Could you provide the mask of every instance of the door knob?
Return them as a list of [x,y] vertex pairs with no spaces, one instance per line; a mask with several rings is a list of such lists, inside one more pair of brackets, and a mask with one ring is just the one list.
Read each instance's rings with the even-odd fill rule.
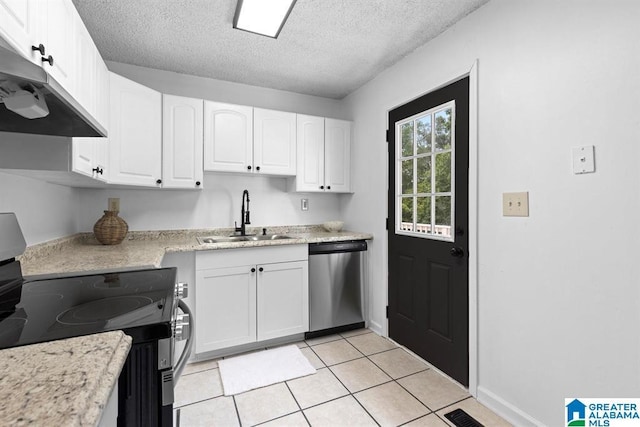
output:
[[460,258],[464,256],[464,250],[460,247],[452,247],[450,251],[450,255],[454,257]]

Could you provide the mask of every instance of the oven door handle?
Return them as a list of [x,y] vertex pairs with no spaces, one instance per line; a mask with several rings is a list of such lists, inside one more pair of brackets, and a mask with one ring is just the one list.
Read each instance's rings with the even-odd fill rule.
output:
[[173,368],[174,374],[174,386],[180,377],[190,355],[193,341],[194,329],[194,318],[191,311],[186,303],[179,299],[178,307],[181,311],[189,316],[189,334],[184,348],[178,360]]

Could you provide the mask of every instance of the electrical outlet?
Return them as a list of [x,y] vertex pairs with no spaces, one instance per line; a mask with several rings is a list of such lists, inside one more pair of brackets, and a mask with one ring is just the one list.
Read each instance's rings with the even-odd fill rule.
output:
[[119,211],[120,209],[120,199],[118,198],[109,198],[108,201],[108,210],[111,211]]
[[303,211],[307,211],[309,210],[309,206],[308,199],[304,198],[302,199],[301,200],[301,210]]
[[529,213],[528,192],[519,192],[515,193],[503,193],[503,216],[529,217]]

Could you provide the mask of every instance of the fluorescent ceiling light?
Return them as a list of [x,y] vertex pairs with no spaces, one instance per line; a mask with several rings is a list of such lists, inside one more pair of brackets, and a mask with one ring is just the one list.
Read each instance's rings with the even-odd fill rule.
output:
[[238,0],[238,2],[233,27],[239,29],[263,35],[274,38],[277,38],[296,1],[297,0]]

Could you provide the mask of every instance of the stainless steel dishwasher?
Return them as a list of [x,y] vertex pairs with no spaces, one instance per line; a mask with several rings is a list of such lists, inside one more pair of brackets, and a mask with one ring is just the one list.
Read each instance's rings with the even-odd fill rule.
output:
[[364,327],[364,312],[365,308],[364,297],[365,267],[367,244],[365,241],[309,243],[309,309],[310,331],[305,334],[305,338],[311,338],[328,334]]

